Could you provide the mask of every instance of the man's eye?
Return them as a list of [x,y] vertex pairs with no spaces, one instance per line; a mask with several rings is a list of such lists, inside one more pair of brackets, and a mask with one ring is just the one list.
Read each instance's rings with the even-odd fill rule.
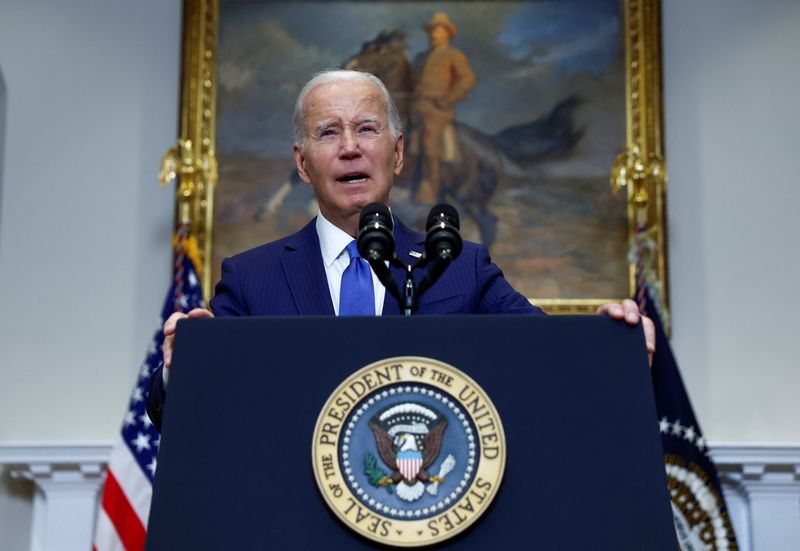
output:
[[377,128],[373,126],[364,126],[359,129],[361,133],[373,133],[377,132]]
[[333,129],[327,129],[320,132],[320,137],[331,137],[336,136],[337,132]]

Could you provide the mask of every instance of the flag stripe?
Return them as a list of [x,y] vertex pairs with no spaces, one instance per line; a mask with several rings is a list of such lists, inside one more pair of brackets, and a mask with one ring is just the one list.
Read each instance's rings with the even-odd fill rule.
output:
[[110,469],[132,508],[146,529],[152,494],[152,486],[137,462],[128,446],[120,442],[113,448],[109,463]]
[[413,480],[417,475],[422,461],[418,458],[397,458],[397,465],[402,475],[408,480]]
[[120,539],[127,551],[141,551],[144,547],[146,532],[144,526],[119,485],[113,473],[109,470],[107,475],[102,507],[109,516]]
[[124,549],[123,545],[110,519],[105,511],[101,506],[97,519],[96,536],[94,544],[93,551],[112,551]]

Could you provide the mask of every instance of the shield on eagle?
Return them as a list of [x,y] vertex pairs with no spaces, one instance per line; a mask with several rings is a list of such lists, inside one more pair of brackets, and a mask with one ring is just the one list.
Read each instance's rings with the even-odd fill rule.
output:
[[400,451],[397,455],[396,461],[398,469],[405,479],[409,481],[413,481],[416,479],[422,464],[422,453],[419,451]]

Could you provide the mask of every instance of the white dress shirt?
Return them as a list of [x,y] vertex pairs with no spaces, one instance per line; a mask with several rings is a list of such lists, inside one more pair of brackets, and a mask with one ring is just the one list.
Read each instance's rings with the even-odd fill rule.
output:
[[[342,274],[349,265],[350,259],[346,247],[354,238],[327,220],[321,212],[317,215],[316,224],[316,229],[319,239],[322,257],[335,314],[339,316],[339,303]],[[376,315],[381,315],[385,296],[385,288],[370,267],[370,271],[372,275]]]

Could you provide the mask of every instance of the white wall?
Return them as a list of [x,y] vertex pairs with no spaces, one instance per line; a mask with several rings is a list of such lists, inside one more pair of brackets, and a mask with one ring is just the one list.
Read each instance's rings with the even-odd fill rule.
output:
[[669,172],[668,209],[674,348],[705,435],[714,441],[800,442],[800,357],[797,352],[800,304],[800,235],[798,209],[800,198],[797,165],[800,148],[800,31],[800,4],[794,0],[751,2],[747,0],[663,0],[666,153]]
[[[39,0],[1,0],[0,13],[0,137],[0,217],[0,441],[110,441],[117,431],[137,372],[170,281],[171,261],[170,239],[174,204],[172,190],[159,190],[157,177],[161,154],[177,139],[181,14],[181,0],[74,0],[62,3]],[[5,551],[28,549],[31,485],[11,481],[0,472],[0,547]]]
[[138,2],[85,0],[64,3],[40,1],[4,0],[0,8],[0,63],[7,94],[4,162],[0,219],[0,351],[0,441],[33,440],[110,440],[119,426],[138,366],[153,330],[170,277],[170,237],[174,201],[172,192],[159,189],[157,179],[160,156],[176,140],[180,52],[181,6],[179,0]]

